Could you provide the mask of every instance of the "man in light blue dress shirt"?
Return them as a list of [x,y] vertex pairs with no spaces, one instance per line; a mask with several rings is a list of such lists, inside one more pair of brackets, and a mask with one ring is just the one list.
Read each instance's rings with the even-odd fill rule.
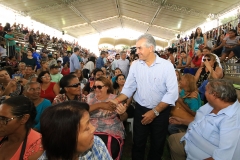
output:
[[120,103],[126,99],[131,97],[135,91],[134,99],[137,103],[135,109],[134,118],[133,135],[133,139],[132,160],[143,160],[145,156],[145,148],[148,136],[151,135],[150,150],[148,156],[148,160],[157,160],[161,159],[164,147],[167,131],[169,115],[171,109],[171,105],[175,105],[175,101],[177,100],[178,96],[178,85],[176,75],[173,66],[170,62],[159,57],[154,53],[156,45],[154,38],[148,34],[144,34],[137,39],[136,46],[137,52],[139,58],[130,68],[128,76],[124,86],[120,95],[111,102],[116,104]]
[[78,56],[80,53],[80,52],[79,48],[75,47],[74,49],[74,53],[71,55],[70,60],[70,72],[75,72],[76,70],[80,70],[81,68],[80,63],[78,57]]
[[104,63],[103,59],[105,56],[106,51],[105,53],[105,51],[101,51],[100,56],[97,58],[96,63],[96,68],[101,69],[103,66],[104,68]]
[[[206,87],[205,95],[208,101],[208,103],[201,107],[197,112],[194,120],[189,124],[188,129],[185,135],[181,138],[181,142],[185,141],[185,152],[187,153],[181,152],[182,148],[172,147],[173,146],[179,145],[179,141],[171,144],[170,149],[175,148],[176,149],[171,151],[173,157],[175,156],[175,153],[179,153],[179,151],[184,154],[178,154],[176,158],[172,158],[172,160],[184,160],[182,159],[193,160],[239,160],[240,158],[240,104],[237,100],[237,95],[235,90],[232,84],[226,80],[221,79],[219,80],[210,80]],[[169,137],[169,141],[171,141],[179,135],[175,134]]]

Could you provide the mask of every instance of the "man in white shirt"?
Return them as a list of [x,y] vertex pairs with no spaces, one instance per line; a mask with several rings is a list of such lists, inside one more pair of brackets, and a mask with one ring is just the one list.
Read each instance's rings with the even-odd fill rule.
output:
[[116,68],[120,68],[122,72],[125,76],[126,78],[128,76],[129,68],[129,61],[130,60],[126,59],[126,52],[125,51],[121,51],[120,54],[121,59],[117,60],[116,64]]
[[0,47],[0,56],[2,57],[6,57],[7,56],[6,51],[6,49],[5,49],[3,44],[1,44]]
[[220,68],[222,68],[219,57],[215,54],[213,53],[211,53],[211,48],[209,47],[204,47],[202,52],[203,54],[201,66],[202,68],[204,64],[203,61],[203,60],[206,54],[211,54],[215,56],[216,57],[216,61],[217,61]]
[[117,53],[115,56],[115,59],[112,63],[111,68],[113,72],[117,67],[116,66],[117,59],[118,61],[120,58],[120,54]]

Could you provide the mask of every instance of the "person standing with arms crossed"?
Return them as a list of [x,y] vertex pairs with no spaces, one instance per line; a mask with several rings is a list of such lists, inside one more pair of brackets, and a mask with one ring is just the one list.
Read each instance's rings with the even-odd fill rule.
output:
[[74,49],[74,53],[71,55],[70,60],[70,72],[75,72],[76,70],[80,70],[81,68],[80,63],[78,57],[78,56],[80,53],[80,52],[79,48],[75,47]]
[[177,78],[173,66],[170,62],[159,57],[154,53],[156,45],[155,39],[149,34],[144,34],[138,38],[136,43],[137,53],[139,57],[139,61],[136,61],[130,68],[129,74],[121,93],[121,94],[111,101],[115,104],[121,103],[123,101],[132,96],[135,91],[134,100],[138,103],[136,103],[134,116],[133,137],[132,160],[144,160],[145,154],[145,150],[147,139],[150,132],[151,137],[150,148],[147,160],[157,160],[161,159],[163,153],[167,132],[170,110],[171,112],[171,106],[174,106],[176,101],[178,97],[178,87]]

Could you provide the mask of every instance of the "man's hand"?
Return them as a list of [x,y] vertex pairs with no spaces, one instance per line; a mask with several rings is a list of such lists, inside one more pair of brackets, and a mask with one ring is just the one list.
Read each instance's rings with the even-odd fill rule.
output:
[[156,119],[156,116],[154,112],[152,111],[154,110],[151,110],[147,112],[143,115],[142,114],[143,119],[141,121],[142,124],[145,125],[149,124],[150,123],[154,120],[155,117]]
[[110,102],[106,102],[102,104],[101,109],[110,111],[111,112],[116,110],[116,104],[113,103],[109,101]]

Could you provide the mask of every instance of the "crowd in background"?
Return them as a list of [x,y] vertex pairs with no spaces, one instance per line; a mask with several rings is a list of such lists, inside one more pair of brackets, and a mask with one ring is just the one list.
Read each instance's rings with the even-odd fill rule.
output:
[[[234,30],[230,30],[227,36],[220,35],[219,44],[213,48],[208,47],[200,28],[197,28],[192,43],[187,50],[180,50],[178,54],[174,48],[168,48],[165,54],[161,52],[155,52],[155,40],[151,35],[145,34],[138,39],[136,46],[130,53],[123,51],[118,52],[114,55],[114,59],[110,58],[109,51],[102,50],[99,57],[82,48],[76,43],[72,43],[32,31],[19,25],[8,25],[0,28],[2,35],[6,40],[1,49],[0,92],[1,101],[0,112],[0,159],[38,159],[79,159],[83,158],[110,159],[121,156],[121,148],[117,154],[109,153],[99,133],[106,133],[122,140],[126,139],[124,122],[129,118],[134,118],[133,145],[132,154],[134,159],[143,159],[149,133],[151,133],[150,149],[148,157],[152,160],[157,159],[162,156],[166,136],[171,135],[168,141],[172,158],[180,160],[175,154],[179,150],[183,160],[187,156],[193,159],[198,158],[203,159],[221,157],[223,153],[231,153],[232,160],[240,156],[236,152],[240,144],[238,139],[230,144],[224,141],[229,150],[221,146],[223,130],[227,128],[228,135],[240,136],[233,128],[239,132],[239,126],[238,118],[234,119],[235,123],[229,121],[231,115],[240,116],[239,105],[235,91],[231,84],[223,80],[223,70],[220,62],[235,56],[239,57],[239,51],[240,41]],[[23,32],[27,46],[15,43],[20,40],[13,32]],[[202,138],[204,143],[210,144],[209,150],[203,147],[203,143],[197,144],[198,137]],[[218,117],[221,111],[233,105],[231,110],[225,112],[224,117]],[[175,147],[181,140],[187,142],[185,146],[186,155],[182,146]],[[222,126],[216,126],[221,119],[227,123]],[[43,44],[42,48],[38,51],[37,44]],[[195,138],[187,128],[192,128]],[[49,45],[52,45],[53,51],[48,50]],[[227,89],[227,93],[219,94]],[[200,124],[203,130],[197,128]],[[158,137],[160,132],[162,138]],[[212,137],[213,132],[217,132]]]

